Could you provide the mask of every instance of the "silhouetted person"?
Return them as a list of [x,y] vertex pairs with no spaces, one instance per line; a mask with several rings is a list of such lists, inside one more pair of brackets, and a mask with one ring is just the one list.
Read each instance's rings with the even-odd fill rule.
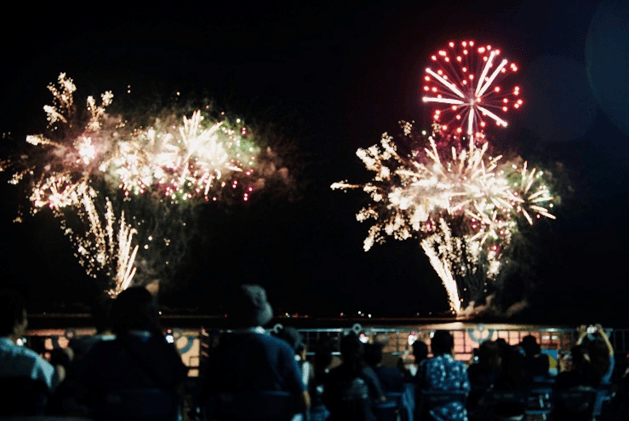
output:
[[21,295],[13,291],[1,291],[0,296],[0,377],[26,377],[44,382],[51,391],[65,378],[65,368],[59,364],[56,368],[34,351],[18,343],[25,334],[28,322],[24,300]]
[[404,374],[397,368],[384,366],[382,363],[383,359],[383,351],[384,345],[380,343],[365,344],[365,361],[375,373],[383,389],[384,393],[389,393],[393,392],[398,393],[403,391],[404,385]]
[[521,341],[520,346],[524,352],[524,366],[527,376],[532,377],[544,377],[548,375],[550,364],[549,355],[541,353],[541,346],[537,343],[537,339],[531,335],[526,335]]
[[[421,390],[434,391],[462,391],[469,392],[470,388],[467,371],[464,363],[454,360],[454,340],[451,334],[446,331],[436,331],[433,336],[431,342],[431,348],[433,357],[423,361],[420,365],[418,374],[420,382],[418,385]],[[440,419],[456,421],[457,420],[467,420],[467,412],[465,406],[460,402],[451,402],[434,408],[430,411]]]
[[295,351],[287,342],[266,333],[263,326],[270,322],[273,316],[272,309],[267,299],[265,290],[260,285],[242,285],[235,292],[229,305],[228,315],[234,326],[234,332],[222,335],[217,347],[210,353],[207,364],[207,370],[204,374],[202,396],[207,397],[222,394],[238,394],[244,392],[282,391],[294,394],[297,411],[302,412],[310,406],[310,397],[302,380],[302,375],[295,357]]
[[113,300],[108,295],[107,297],[103,296],[96,299],[91,308],[92,320],[96,329],[95,335],[77,337],[71,340],[69,346],[74,350],[75,358],[79,359],[97,343],[102,340],[114,340],[115,336],[112,331],[110,316],[111,305]]
[[290,327],[284,327],[275,335],[279,338],[284,340],[294,349],[295,355],[295,359],[297,362],[302,375],[302,381],[306,387],[311,396],[315,387],[314,376],[315,375],[313,365],[307,361],[307,349],[305,344],[304,344],[302,335],[294,328]]
[[182,392],[182,386],[187,376],[187,369],[174,345],[167,342],[163,335],[158,319],[158,309],[152,296],[144,287],[132,287],[121,292],[111,305],[111,327],[116,336],[115,340],[100,341],[94,344],[77,364],[76,373],[79,397],[95,397],[125,389],[161,389]]
[[475,409],[479,401],[486,392],[494,386],[501,373],[502,360],[500,354],[500,350],[496,341],[484,341],[479,347],[477,353],[478,361],[472,364],[468,368],[468,375],[471,387],[467,404],[468,409],[473,410]]
[[341,338],[340,347],[342,364],[330,371],[325,380],[323,394],[324,402],[331,414],[330,421],[351,419],[358,421],[375,421],[374,406],[377,402],[386,400],[382,388],[376,375],[373,371],[364,361],[364,346],[355,333],[351,332]]

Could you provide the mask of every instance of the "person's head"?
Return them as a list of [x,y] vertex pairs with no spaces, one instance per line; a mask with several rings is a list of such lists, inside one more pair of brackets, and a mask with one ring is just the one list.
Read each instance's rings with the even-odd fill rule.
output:
[[241,328],[248,327],[264,326],[272,320],[273,316],[272,308],[267,299],[265,289],[259,285],[249,284],[245,284],[237,288],[232,297],[229,307],[229,316],[236,326]]
[[500,350],[498,344],[494,341],[483,341],[479,347],[478,352],[478,360],[480,365],[488,368],[492,370],[497,370],[500,368],[501,364]]
[[366,363],[370,366],[375,367],[381,365],[383,358],[383,354],[384,344],[375,342],[377,343],[370,343],[364,345],[364,359]]
[[119,294],[112,304],[111,309],[111,326],[114,332],[118,334],[128,333],[130,331],[148,331],[156,333],[161,331],[159,320],[157,305],[149,291],[142,287],[130,287]]
[[523,337],[520,345],[524,352],[527,357],[531,357],[540,354],[541,348],[537,341],[535,337],[531,335],[526,335],[528,336]]
[[583,345],[586,347],[591,363],[598,375],[603,376],[608,372],[611,364],[611,361],[608,347],[602,338],[598,335],[591,338],[587,338],[583,341]]
[[418,339],[413,342],[412,347],[412,353],[415,359],[415,363],[419,364],[423,360],[427,359],[429,351],[426,343],[419,339]]
[[511,345],[503,338],[499,338],[495,340],[495,342],[498,347],[500,354],[500,355],[504,362],[508,359],[512,351]]
[[353,332],[349,332],[349,333],[341,338],[340,343],[340,351],[342,359],[344,364],[348,364],[352,366],[357,367],[361,365],[363,361],[364,350],[364,346],[357,335]]
[[452,335],[447,331],[441,331],[435,331],[435,332],[431,340],[431,348],[433,355],[452,354],[454,347],[454,340]]
[[23,297],[17,292],[10,290],[0,291],[0,336],[5,337],[12,337],[12,339],[23,336],[26,330],[27,324],[27,318],[25,305]]
[[302,335],[293,327],[283,327],[277,332],[276,336],[281,339],[285,341],[292,347],[296,354],[301,356],[305,350],[305,346]]

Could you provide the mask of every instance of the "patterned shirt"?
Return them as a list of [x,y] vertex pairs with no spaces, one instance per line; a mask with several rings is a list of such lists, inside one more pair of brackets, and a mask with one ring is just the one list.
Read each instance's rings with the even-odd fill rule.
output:
[[[424,390],[434,390],[453,391],[460,390],[468,392],[470,388],[466,367],[462,362],[456,361],[450,354],[442,354],[421,362],[419,369],[420,386]],[[431,413],[434,418],[439,421],[467,421],[467,412],[464,405],[459,402],[451,402],[449,403],[432,409]]]

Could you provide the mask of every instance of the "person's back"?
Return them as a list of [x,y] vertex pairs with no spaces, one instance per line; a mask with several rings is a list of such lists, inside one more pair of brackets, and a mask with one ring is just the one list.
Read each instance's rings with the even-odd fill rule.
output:
[[87,336],[80,336],[72,338],[69,343],[69,346],[73,349],[75,357],[78,360],[90,350],[94,345],[102,340],[111,340],[115,339],[115,336],[111,330],[110,317],[111,298],[102,296],[95,299],[95,300],[91,308],[92,319],[94,323],[96,330],[95,334]]
[[112,304],[112,327],[116,335],[116,339],[96,342],[76,365],[76,379],[79,390],[88,399],[124,389],[143,389],[152,388],[176,391],[186,378],[187,370],[174,346],[166,341],[159,326],[157,311],[153,298],[145,288],[133,287],[122,292]]
[[212,353],[208,361],[208,370],[206,374],[206,391],[210,393],[220,392],[237,393],[245,391],[290,391],[294,393],[301,393],[304,389],[299,370],[292,348],[283,340],[264,333],[264,329],[258,330],[253,329],[234,332],[223,336],[219,345]]
[[520,346],[524,352],[524,356],[523,363],[526,374],[531,378],[548,376],[550,361],[548,355],[542,353],[541,348],[535,337],[531,335],[527,335],[521,341]]
[[369,379],[353,371],[346,365],[342,365],[331,370],[326,379],[323,396],[324,402],[330,412],[330,421],[339,421],[351,419],[355,421],[375,421],[376,419],[373,408],[374,404],[370,390]]
[[263,288],[257,285],[242,285],[235,292],[230,303],[230,318],[235,327],[235,331],[223,335],[217,347],[210,352],[204,376],[201,397],[211,415],[217,411],[222,411],[219,404],[215,403],[216,398],[230,394],[235,398],[247,392],[287,392],[294,397],[294,407],[296,412],[303,411],[310,406],[310,397],[305,388],[293,348],[285,341],[267,334],[262,326],[272,321],[272,309],[266,298],[266,293]]
[[[418,385],[421,390],[428,391],[456,391],[469,392],[470,388],[466,367],[462,362],[455,360],[453,356],[454,346],[453,338],[447,331],[436,331],[431,341],[431,348],[434,355],[433,357],[423,361],[420,365],[419,374],[420,383]],[[431,409],[431,414],[439,419],[452,420],[467,420],[467,411],[462,402],[454,401]]]
[[355,421],[371,421],[376,419],[373,410],[375,403],[385,400],[384,393],[377,377],[371,368],[364,363],[363,358],[364,349],[363,345],[355,334],[352,332],[341,339],[340,348],[343,363],[330,371],[325,381],[323,395],[324,402],[330,411],[330,420],[339,420],[348,419],[348,413],[353,414]]
[[0,388],[2,392],[0,396],[0,416],[38,415],[42,414],[53,390],[64,377],[65,371],[63,367],[56,368],[34,351],[20,344],[20,340],[24,336],[28,322],[24,301],[21,295],[14,291],[1,291],[0,296]]
[[165,341],[163,337],[156,336],[148,332],[135,332],[121,335],[117,335],[116,339],[96,342],[77,366],[77,382],[93,391],[104,392],[126,389],[141,389],[145,388],[174,389],[185,380],[187,370],[183,364],[179,355],[174,347]]
[[52,365],[41,357],[34,351],[16,343],[24,336],[28,322],[23,297],[14,291],[1,291],[0,296],[0,377],[26,377],[44,382],[51,391],[60,379]]
[[470,365],[467,370],[471,388],[468,398],[467,407],[471,410],[475,409],[479,401],[489,389],[493,387],[501,373],[501,360],[498,345],[493,341],[484,341],[478,349],[478,361]]
[[384,393],[399,393],[403,391],[404,385],[404,374],[396,367],[389,367],[382,364],[383,358],[383,351],[384,345],[380,343],[365,344],[365,360],[367,364],[373,371],[376,375],[382,387]]

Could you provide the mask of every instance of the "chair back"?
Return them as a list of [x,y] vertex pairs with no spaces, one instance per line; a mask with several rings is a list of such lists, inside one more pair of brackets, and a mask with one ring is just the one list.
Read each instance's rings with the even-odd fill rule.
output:
[[575,421],[592,420],[594,416],[594,412],[597,390],[590,387],[574,387],[576,388],[562,389],[555,390],[553,394],[553,405],[552,416],[553,420],[562,421]]
[[452,402],[460,402],[464,408],[467,397],[467,392],[460,390],[444,391],[446,390],[417,390],[416,402],[418,402],[415,412],[417,418],[421,420],[424,419],[428,420],[433,419],[430,414],[431,410],[441,406],[446,405]]
[[494,417],[500,419],[505,419],[523,417],[528,405],[528,391],[516,390],[511,390],[495,389],[493,388],[488,390],[482,400],[484,406],[490,407]]
[[420,406],[421,406],[427,409],[431,409],[440,406],[445,405],[451,402],[459,402],[465,405],[467,394],[467,392],[459,390],[453,391],[429,390],[422,390],[420,393]]
[[369,395],[369,390],[366,382],[361,377],[356,377],[339,385],[337,392],[339,394],[334,396],[334,403],[330,402],[329,410],[330,412],[330,420],[345,420],[368,421],[372,421],[376,419],[374,414],[372,402]]
[[295,396],[289,392],[279,391],[247,391],[234,394],[222,394],[211,396],[208,408],[209,415],[215,419],[222,421],[290,421],[297,412]]
[[177,421],[180,417],[181,410],[180,399],[176,392],[170,390],[156,389],[126,389],[111,392],[98,396],[92,397],[90,404],[91,416],[100,421]]
[[376,417],[378,421],[398,421],[399,412],[399,403],[394,400],[386,400],[388,401],[376,403],[374,406],[374,412]]
[[49,390],[47,384],[43,381],[19,376],[21,377],[0,377],[0,416],[30,416],[43,415],[49,398]]

